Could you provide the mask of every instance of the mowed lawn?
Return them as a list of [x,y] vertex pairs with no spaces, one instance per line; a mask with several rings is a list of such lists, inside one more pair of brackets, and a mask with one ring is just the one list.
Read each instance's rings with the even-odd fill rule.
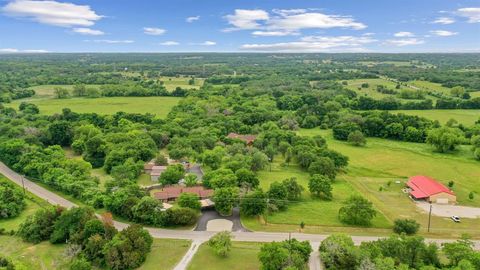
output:
[[34,244],[23,242],[21,238],[13,236],[4,236],[0,236],[0,254],[10,257],[14,262],[19,264],[26,269],[69,269],[69,264],[70,262],[64,255],[65,244],[59,244],[55,245],[51,244],[47,241],[34,245]]
[[[39,108],[41,114],[48,115],[57,113],[61,113],[63,108],[69,108],[73,111],[79,113],[95,113],[103,115],[110,115],[120,111],[128,113],[149,113],[157,115],[159,117],[165,117],[170,112],[171,108],[178,104],[181,98],[175,97],[104,97],[102,98],[80,98],[58,99],[32,99],[27,101],[36,104]],[[17,100],[13,102],[5,105],[17,109],[20,103],[26,100]]]
[[457,110],[401,110],[389,111],[395,113],[401,113],[409,115],[415,115],[426,118],[432,120],[436,120],[443,124],[444,124],[451,119],[455,119],[459,123],[463,124],[467,126],[471,126],[475,124],[475,122],[480,120],[480,110]]
[[173,269],[176,264],[180,261],[191,245],[191,241],[187,240],[169,239],[154,239],[152,246],[151,252],[149,253],[145,262],[142,266],[137,269],[142,270],[169,270]]
[[[349,183],[345,180],[343,175],[339,175],[333,185],[333,199],[330,201],[312,198],[308,189],[308,183],[310,175],[296,164],[291,164],[282,168],[283,159],[281,156],[277,156],[272,164],[272,168],[268,167],[264,170],[259,172],[260,186],[264,191],[268,190],[271,183],[293,177],[297,178],[298,183],[305,188],[300,201],[290,203],[287,210],[271,213],[267,216],[266,225],[264,220],[258,220],[254,218],[241,217],[244,225],[253,230],[273,231],[282,230],[296,231],[302,221],[306,224],[305,232],[314,232],[328,230],[333,231],[332,227],[342,230],[347,226],[339,221],[338,216],[338,211],[343,206],[345,201],[352,195],[360,193]],[[384,229],[391,227],[392,221],[387,219],[380,211],[372,222],[372,227]]]
[[256,270],[260,269],[260,264],[258,258],[258,254],[262,244],[253,242],[239,242],[233,241],[231,251],[226,258],[217,256],[211,248],[205,243],[200,246],[187,269],[190,270],[202,270],[206,269],[211,270],[222,270],[226,269],[231,270]]
[[[446,184],[451,180],[455,183],[453,189],[456,194],[459,205],[480,207],[480,162],[473,159],[469,146],[461,146],[456,152],[448,154],[435,153],[429,145],[425,144],[403,142],[374,138],[367,138],[367,147],[356,147],[344,142],[332,139],[331,130],[309,129],[303,129],[298,132],[306,137],[319,134],[326,138],[329,147],[349,156],[349,165],[343,178],[363,195],[373,202],[376,207],[390,220],[398,218],[413,218],[422,224],[422,233],[425,233],[428,220],[427,213],[420,211],[402,190],[409,176],[424,175],[430,176]],[[464,232],[480,238],[480,219],[462,219],[462,223],[454,223],[448,218],[432,217],[432,232],[428,235],[449,236],[459,236]],[[476,195],[473,200],[468,199],[468,195],[472,190]],[[400,181],[399,185],[395,181]]]

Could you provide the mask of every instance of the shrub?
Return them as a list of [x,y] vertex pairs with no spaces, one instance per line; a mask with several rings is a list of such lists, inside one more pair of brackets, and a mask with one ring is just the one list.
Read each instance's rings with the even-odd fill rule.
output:
[[24,241],[34,243],[38,243],[45,240],[49,239],[54,229],[54,225],[57,220],[61,214],[64,208],[56,207],[58,208],[50,207],[51,208],[41,209],[37,210],[33,215],[28,216],[26,220],[19,226],[17,233]]
[[371,224],[371,220],[376,216],[376,212],[373,208],[373,204],[369,201],[361,196],[357,195],[353,195],[347,200],[346,205],[340,208],[339,213],[339,219],[344,223],[351,225],[356,225],[367,226]]
[[416,234],[419,229],[420,225],[419,223],[412,219],[395,219],[394,224],[393,231],[398,234],[400,234],[404,233],[408,235],[411,235]]
[[201,208],[201,204],[199,200],[199,196],[197,194],[191,193],[182,193],[177,200],[178,205],[182,207],[198,210]]
[[183,226],[195,224],[197,220],[197,213],[196,211],[189,208],[174,208],[167,209],[166,214],[165,221],[166,225],[175,226],[180,225],[178,226]]
[[232,244],[231,239],[232,237],[230,232],[226,231],[222,232],[220,232],[213,236],[208,242],[208,246],[211,247],[218,256],[225,257],[227,256],[231,249]]

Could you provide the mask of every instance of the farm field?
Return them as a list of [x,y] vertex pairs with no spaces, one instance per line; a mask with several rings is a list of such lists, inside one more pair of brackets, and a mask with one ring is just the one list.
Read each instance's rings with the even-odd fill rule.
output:
[[[73,112],[84,113],[94,113],[106,115],[113,114],[120,111],[128,113],[149,113],[157,115],[159,117],[165,117],[171,109],[182,99],[177,97],[108,97],[104,98],[94,98],[96,99],[84,98],[58,99],[46,99],[30,100],[30,102],[38,106],[42,115],[49,115],[61,112],[63,108],[70,108]],[[15,100],[15,101],[5,105],[9,107],[18,108],[19,104],[26,100]]]
[[[389,219],[404,217],[414,218],[422,225],[421,232],[425,233],[426,223],[428,219],[427,213],[421,212],[407,196],[401,192],[404,183],[410,175],[428,175],[446,184],[450,179],[455,182],[453,189],[456,194],[460,205],[480,207],[480,200],[478,196],[471,200],[467,198],[470,191],[480,194],[480,167],[478,161],[474,160],[468,146],[461,146],[457,152],[449,154],[434,153],[429,145],[413,143],[392,141],[383,139],[367,138],[367,147],[355,147],[345,142],[334,140],[330,131],[315,129],[308,130],[303,129],[298,132],[306,136],[321,135],[326,138],[329,147],[349,156],[349,164],[343,178],[374,203],[377,208]],[[463,219],[461,223],[454,223],[447,218],[433,217],[431,236],[435,234],[452,236],[452,229],[456,237],[465,232],[480,238],[479,219]],[[394,184],[399,180],[402,184]]]
[[455,119],[457,122],[467,126],[471,126],[475,124],[476,121],[480,120],[480,110],[462,110],[457,110],[395,110],[389,112],[396,113],[402,113],[408,115],[415,115],[426,118],[432,120],[436,120],[443,124],[447,123],[451,119]]
[[221,270],[225,269],[234,270],[255,270],[260,268],[260,264],[257,257],[260,250],[261,244],[252,242],[239,242],[233,241],[231,251],[226,258],[217,256],[209,246],[205,243],[200,246],[187,269],[190,270],[201,270],[206,269],[207,265],[209,270]]

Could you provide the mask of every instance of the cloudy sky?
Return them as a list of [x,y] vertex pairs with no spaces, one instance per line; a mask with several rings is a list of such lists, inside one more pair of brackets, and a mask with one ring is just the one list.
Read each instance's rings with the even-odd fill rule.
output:
[[480,0],[315,0],[284,0],[280,1],[268,0],[235,1],[227,0],[95,0],[51,0],[47,1],[29,0],[0,0],[0,53],[17,52],[228,52],[473,52],[480,52]]

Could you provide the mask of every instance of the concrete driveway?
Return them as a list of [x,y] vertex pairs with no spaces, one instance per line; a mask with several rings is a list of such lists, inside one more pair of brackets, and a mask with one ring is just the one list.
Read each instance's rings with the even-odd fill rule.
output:
[[[452,205],[432,204],[432,215],[441,217],[445,217],[458,216],[464,218],[480,218],[480,208],[470,207],[464,206]],[[418,207],[425,212],[428,213],[430,208],[430,204],[426,202],[416,202],[417,207]]]
[[[222,228],[226,228],[227,223],[231,231],[236,232],[248,232],[248,230],[243,227],[241,223],[240,218],[239,208],[234,208],[231,216],[224,217],[219,215],[215,210],[206,210],[202,211],[202,215],[198,221],[195,231],[209,231],[209,223],[210,223],[210,227],[216,223],[223,224]],[[222,223],[222,220],[227,221]],[[209,222],[213,221],[212,223]]]

